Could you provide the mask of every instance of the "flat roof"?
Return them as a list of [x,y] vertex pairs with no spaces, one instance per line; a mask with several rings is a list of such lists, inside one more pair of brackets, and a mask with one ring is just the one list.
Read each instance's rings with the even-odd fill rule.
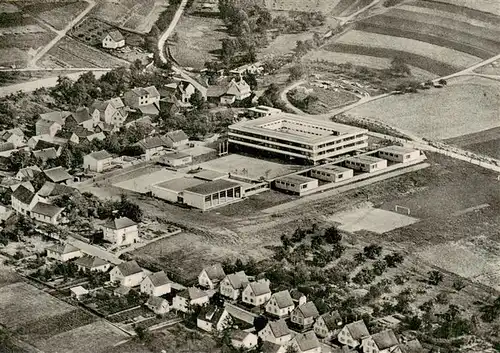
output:
[[302,183],[304,183],[318,180],[316,179],[300,175],[288,175],[290,176],[286,176],[276,179],[279,180],[287,182]]
[[314,170],[321,171],[333,172],[337,172],[341,173],[343,172],[350,171],[351,169],[336,165],[323,165],[316,168],[314,168]]
[[[288,141],[300,143],[318,143],[329,140],[333,137],[338,138],[342,138],[342,135],[362,133],[366,133],[368,130],[328,121],[323,121],[306,116],[299,115],[281,112],[281,113],[271,115],[251,120],[242,121],[229,126],[229,128],[245,132],[268,136],[282,139]],[[339,133],[339,135],[327,134],[320,136],[312,136],[308,134],[301,135],[284,132],[265,128],[260,126],[262,125],[280,121],[286,121],[309,124],[320,128],[329,129]]]
[[373,156],[367,155],[359,155],[361,156],[356,156],[345,159],[352,162],[365,163],[374,163],[382,161],[384,161],[384,159]]
[[152,186],[157,187],[178,192],[185,190],[185,189],[193,187],[205,183],[205,181],[198,179],[186,177],[180,177],[182,178],[178,178],[166,181],[156,184]]
[[204,180],[211,181],[224,177],[228,175],[227,173],[223,173],[212,170],[206,169],[201,170],[201,171],[194,174],[192,175],[196,178]]
[[236,187],[241,187],[240,184],[223,179],[218,179],[220,180],[211,181],[198,185],[185,189],[185,191],[203,195],[209,195],[217,192]]
[[382,151],[392,153],[409,153],[417,151],[416,149],[409,148],[395,145],[394,146],[390,146],[379,149],[378,151]]

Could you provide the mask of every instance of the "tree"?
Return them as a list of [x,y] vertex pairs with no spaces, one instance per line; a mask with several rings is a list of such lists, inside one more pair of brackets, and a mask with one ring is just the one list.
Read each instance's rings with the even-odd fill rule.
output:
[[443,275],[440,271],[434,270],[433,271],[429,271],[428,274],[429,277],[428,282],[433,285],[437,285],[443,281]]
[[394,252],[394,253],[386,255],[384,258],[384,259],[388,266],[389,267],[395,268],[398,265],[402,263],[403,263],[404,259],[403,255],[399,253]]
[[222,40],[222,44],[221,55],[222,60],[226,65],[230,64],[236,53],[236,46],[233,40],[227,38]]
[[191,96],[189,99],[190,104],[197,109],[198,109],[203,106],[205,102],[204,98],[202,94],[199,90],[195,90],[195,91]]
[[298,353],[298,351],[296,347],[294,346],[296,345],[291,344],[289,345],[288,345],[285,351],[285,353]]
[[126,196],[122,195],[120,201],[117,206],[118,206],[118,212],[120,216],[129,218],[135,222],[141,222],[142,218],[142,211],[138,205],[128,200]]
[[38,161],[37,160],[31,153],[31,152],[23,150],[17,150],[10,155],[10,162],[12,166],[13,170],[18,170],[29,166],[36,165]]
[[411,74],[411,70],[401,57],[396,57],[392,60],[391,65],[391,70],[394,74],[404,76],[410,76]]
[[372,244],[368,246],[365,246],[363,250],[364,256],[370,259],[375,259],[380,256],[382,251],[382,247],[378,245],[374,244]]
[[289,68],[289,79],[292,81],[298,80],[304,75],[304,71],[302,66],[300,65],[295,65]]
[[373,271],[375,275],[380,276],[386,271],[387,267],[387,263],[383,260],[379,260],[375,262],[373,266]]
[[266,326],[268,322],[268,319],[264,316],[260,315],[260,316],[255,317],[253,321],[253,326],[254,326],[256,331],[258,332],[264,329]]
[[135,333],[138,340],[144,342],[150,341],[151,337],[151,334],[149,330],[140,325],[134,325],[134,327],[133,328]]
[[341,242],[342,238],[342,234],[341,234],[336,226],[332,226],[328,228],[325,231],[324,237],[326,242],[330,244],[337,244]]

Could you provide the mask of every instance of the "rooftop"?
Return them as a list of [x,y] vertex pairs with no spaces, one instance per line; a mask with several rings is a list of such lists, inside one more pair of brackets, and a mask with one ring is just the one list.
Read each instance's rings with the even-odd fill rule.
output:
[[37,203],[34,207],[31,212],[36,214],[40,214],[46,216],[53,217],[57,215],[63,211],[63,208],[58,207],[54,205],[49,204],[42,202],[37,202]]
[[89,293],[89,291],[81,286],[77,286],[70,289],[71,292],[78,296],[81,295],[85,295]]
[[325,172],[342,173],[348,171],[352,170],[351,169],[336,165],[330,165],[322,165],[315,168],[313,169],[315,170]]
[[241,271],[236,273],[230,274],[226,276],[234,289],[240,289],[246,286],[249,282],[248,283],[248,278],[244,271]]
[[118,30],[114,30],[108,33],[108,34],[111,38],[113,41],[118,42],[125,39],[124,38],[123,36]]
[[56,253],[63,254],[68,254],[74,252],[80,251],[80,249],[79,249],[74,246],[70,244],[56,244],[52,246],[46,249],[48,250]]
[[51,181],[56,183],[59,182],[65,181],[72,178],[72,176],[63,168],[61,166],[49,169],[43,171],[45,174]]
[[154,286],[157,287],[167,284],[172,282],[167,276],[164,271],[159,271],[148,276]]
[[290,334],[290,331],[285,321],[286,320],[279,320],[277,321],[269,322],[269,326],[271,330],[273,333],[274,337],[279,338],[287,335]]
[[379,149],[379,151],[382,151],[392,153],[398,153],[402,154],[414,152],[417,150],[411,148],[407,148],[407,147],[392,145],[394,146],[390,146]]
[[117,266],[121,273],[125,276],[127,276],[135,274],[143,271],[141,267],[139,266],[135,260],[131,260],[133,261],[124,262],[118,265]]
[[399,343],[398,339],[397,338],[392,330],[386,330],[372,335],[372,338],[375,343],[379,349],[380,350],[384,350],[398,345]]
[[57,152],[55,148],[53,147],[51,147],[46,149],[35,151],[33,151],[33,155],[37,158],[39,158],[44,161],[47,160],[52,159],[56,159],[57,157]]
[[275,299],[276,303],[279,308],[286,308],[294,305],[293,300],[288,290],[284,290],[279,292],[274,293],[272,297]]
[[14,193],[10,196],[20,201],[25,204],[30,204],[35,194],[24,186],[25,185],[21,185],[13,192]]
[[255,314],[238,307],[227,302],[225,302],[225,308],[228,313],[234,318],[240,321],[253,325],[254,320],[258,315]]
[[385,160],[374,156],[366,155],[360,155],[358,156],[347,158],[348,161],[360,163],[369,163],[367,164],[375,163]]
[[90,269],[96,268],[100,266],[103,266],[109,263],[97,257],[88,255],[85,255],[85,256],[78,258],[74,263],[85,268]]
[[[328,121],[323,121],[305,116],[286,113],[274,114],[256,119],[243,121],[237,123],[230,126],[230,130],[234,130],[277,138],[280,138],[284,140],[299,143],[320,143],[323,141],[330,141],[332,137],[341,138],[342,135],[366,133],[367,130],[342,124],[335,123]],[[313,132],[304,132],[303,127],[315,130]]]
[[209,295],[205,292],[195,287],[190,287],[178,293],[179,296],[192,300],[208,296]]
[[146,304],[147,305],[151,307],[157,308],[161,307],[166,300],[161,297],[151,296],[150,296]]
[[203,169],[195,174],[194,175],[195,178],[204,180],[209,181],[213,181],[224,177],[227,176],[227,173],[223,173],[207,169]]
[[108,153],[108,152],[104,150],[100,150],[100,151],[93,152],[88,155],[89,156],[96,160],[105,160],[113,157],[112,156],[112,155]]
[[183,130],[174,130],[176,131],[171,131],[166,134],[166,137],[173,142],[180,142],[186,140],[188,140],[188,136],[185,134]]
[[285,176],[277,179],[284,182],[292,183],[296,183],[300,184],[309,182],[318,180],[316,179],[300,175],[288,175],[290,176]]
[[157,187],[178,192],[182,191],[188,188],[189,188],[205,183],[205,181],[193,178],[186,177],[183,177],[179,178],[173,179],[163,182],[154,185],[154,187]]
[[294,338],[299,347],[302,352],[308,351],[318,347],[320,347],[320,343],[315,334],[313,330],[308,332],[299,334]]
[[185,153],[179,152],[169,152],[171,153],[167,153],[162,156],[162,159],[170,160],[186,158],[186,157],[190,157],[191,155]]
[[213,280],[220,280],[224,278],[225,277],[225,273],[221,264],[217,263],[205,268],[204,269],[210,279]]
[[187,191],[198,194],[203,195],[209,195],[213,193],[228,189],[240,186],[240,184],[229,181],[222,179],[211,181],[202,184],[185,189]]
[[270,288],[269,287],[269,282],[265,281],[259,281],[257,282],[253,282],[249,283],[249,285],[251,289],[255,296],[258,296],[266,294],[271,292]]
[[304,318],[313,317],[315,317],[314,318],[319,316],[319,313],[314,303],[312,302],[307,302],[294,309],[300,312]]
[[346,325],[347,328],[351,334],[351,335],[354,340],[358,340],[365,337],[369,336],[369,332],[363,320],[360,320]]
[[103,226],[103,227],[116,230],[122,229],[137,225],[138,224],[126,217],[119,217],[121,218],[109,219]]
[[75,188],[67,186],[63,184],[57,184],[52,182],[46,181],[41,188],[37,193],[40,196],[44,197],[48,197],[64,195],[69,194],[76,193],[77,191]]

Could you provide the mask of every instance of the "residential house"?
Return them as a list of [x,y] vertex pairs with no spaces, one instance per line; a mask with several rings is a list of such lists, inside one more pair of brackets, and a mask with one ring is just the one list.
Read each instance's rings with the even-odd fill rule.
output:
[[330,313],[326,313],[318,317],[314,325],[314,332],[319,336],[324,338],[328,338],[337,333],[343,325],[343,321],[338,312],[336,311]]
[[264,341],[266,341],[281,345],[282,345],[288,342],[292,339],[292,334],[285,321],[283,319],[276,321],[269,321],[265,327],[257,335]]
[[355,348],[361,345],[362,339],[368,337],[370,334],[363,320],[360,320],[355,322],[345,325],[340,331],[337,337],[338,341],[342,344],[350,347]]
[[202,270],[198,276],[198,282],[200,286],[205,287],[210,289],[214,289],[219,283],[226,276],[221,264],[217,263],[207,267]]
[[23,132],[20,128],[12,128],[14,129],[5,130],[1,132],[0,133],[0,143],[12,143],[15,149],[25,145],[25,136]]
[[170,308],[169,304],[167,300],[163,298],[155,296],[150,296],[147,302],[146,303],[146,307],[147,307],[151,310],[157,315],[163,315],[169,312]]
[[119,217],[121,218],[109,219],[102,227],[104,235],[104,240],[108,241],[117,246],[129,245],[135,243],[139,240],[138,224],[126,217]]
[[240,78],[247,74],[257,75],[262,73],[264,69],[262,63],[258,62],[254,62],[256,63],[246,64],[236,68],[229,71],[230,74],[236,76]]
[[164,271],[158,271],[160,272],[153,273],[147,276],[141,283],[141,293],[147,294],[151,296],[161,296],[167,294],[171,292],[171,285],[172,281],[168,278]]
[[162,96],[168,99],[174,99],[178,101],[182,106],[190,106],[190,99],[192,95],[196,93],[196,89],[192,83],[181,78],[173,78],[174,82],[172,82],[164,86],[160,91]]
[[112,162],[113,158],[111,154],[104,150],[93,152],[84,156],[83,159],[83,165],[86,170],[97,172],[101,172],[110,167]]
[[297,334],[286,346],[293,346],[298,353],[321,353],[321,345],[318,339],[313,331],[309,331],[309,332]]
[[77,189],[68,186],[63,184],[58,184],[46,181],[40,189],[39,189],[37,193],[40,199],[40,200],[44,201],[48,203],[55,198],[66,195],[73,195],[78,193]]
[[264,304],[270,299],[272,294],[269,285],[269,281],[264,279],[256,282],[252,282],[248,284],[243,291],[242,296],[242,301],[247,304],[255,306],[259,306]]
[[0,156],[6,157],[10,157],[14,152],[18,151],[14,145],[14,144],[10,142],[2,143],[0,141]]
[[11,195],[11,205],[14,210],[19,213],[23,215],[30,215],[30,212],[37,203],[39,199],[38,195],[34,193],[21,184]]
[[399,342],[396,336],[392,330],[387,330],[380,332],[364,338],[363,337],[361,345],[364,353],[402,353],[399,347]]
[[267,313],[281,318],[289,315],[294,309],[295,305],[289,291],[287,290],[274,293],[271,297],[265,308]]
[[146,275],[142,268],[136,263],[138,262],[131,260],[133,261],[124,262],[114,267],[110,272],[110,282],[120,282],[121,285],[127,287],[135,287],[140,285]]
[[77,267],[79,271],[81,270],[85,272],[107,272],[111,265],[106,261],[94,256],[90,255],[84,255],[73,262]]
[[258,336],[252,333],[241,330],[235,330],[230,333],[231,343],[231,344],[234,348],[241,349],[251,349],[257,346],[258,342]]
[[178,293],[173,299],[172,307],[177,311],[181,311],[186,313],[190,311],[192,306],[195,305],[203,306],[209,302],[209,297],[207,293],[197,288],[193,287],[190,287]]
[[149,137],[145,138],[134,144],[134,145],[139,147],[142,151],[145,156],[145,160],[149,160],[163,150],[168,144],[166,139],[160,136]]
[[202,308],[197,318],[197,327],[207,332],[221,331],[230,325],[231,320],[232,320],[230,315],[226,309],[212,305],[209,305]]
[[291,322],[303,328],[312,326],[314,324],[314,320],[320,315],[314,303],[312,302],[307,302],[301,305],[300,305],[293,310],[291,314]]
[[83,256],[81,250],[70,244],[56,244],[46,249],[47,254],[47,258],[51,258],[62,262],[66,262],[72,259],[78,258]]
[[33,156],[38,159],[39,159],[44,163],[49,160],[50,160],[58,158],[58,153],[56,149],[52,147],[51,148],[43,149],[44,150],[33,151]]
[[71,129],[77,127],[81,127],[91,132],[94,130],[94,126],[99,122],[99,115],[95,114],[91,115],[89,109],[86,107],[79,107],[76,111],[71,113],[71,115],[67,117],[65,125]]
[[117,30],[112,30],[105,34],[103,38],[101,43],[103,48],[111,49],[115,49],[120,48],[125,46],[125,39],[121,33]]
[[220,293],[224,296],[230,298],[234,300],[238,299],[242,290],[246,287],[249,282],[248,278],[244,271],[241,271],[236,273],[227,275],[220,283]]
[[32,209],[30,213],[31,218],[37,221],[44,223],[55,225],[59,224],[61,219],[61,215],[64,209],[51,204],[39,201],[35,205]]
[[49,169],[43,170],[44,175],[45,175],[48,180],[54,183],[67,183],[67,182],[72,180],[73,176],[68,173],[65,169],[59,166]]
[[174,130],[176,131],[171,131],[166,134],[165,137],[166,146],[170,148],[178,148],[184,146],[188,144],[189,140],[188,136],[181,130]]
[[125,122],[127,118],[128,113],[124,104],[121,98],[114,98],[105,101],[95,100],[92,105],[90,110],[93,115],[95,114],[99,117],[98,119],[104,123],[112,126],[118,128],[122,126]]
[[[52,141],[52,138],[48,138],[47,136],[44,136],[37,139],[36,143],[32,149],[33,151],[37,151],[44,150],[51,148],[54,148],[56,152],[56,156],[60,156],[60,155],[62,151],[62,146],[59,144]],[[47,141],[46,139],[50,139],[51,141]]]
[[180,153],[182,152],[170,152],[165,154],[160,157],[159,163],[172,167],[180,167],[192,163],[192,156],[188,154]]
[[34,165],[33,166],[29,166],[24,168],[19,169],[14,178],[20,181],[33,180],[35,176],[41,172],[42,171],[38,166]]
[[150,105],[154,105],[159,106],[160,95],[158,91],[155,86],[148,86],[150,87],[138,88],[134,88],[128,91],[124,95],[124,100],[125,104],[133,108],[138,108]]
[[268,341],[264,341],[262,345],[261,352],[262,353],[286,353],[286,347]]
[[95,139],[100,140],[98,141],[103,141],[106,137],[106,135],[102,132],[96,132],[98,133],[91,134],[86,137],[86,139],[90,142],[94,140]]
[[53,112],[44,113],[40,114],[38,119],[35,125],[35,131],[36,135],[48,135],[52,137],[56,135],[57,131],[59,131],[65,123],[66,118],[72,113],[65,111],[51,111]]
[[220,99],[221,104],[232,104],[236,101],[240,101],[250,97],[252,92],[250,87],[244,79],[236,80],[232,79],[229,83],[225,91],[224,95]]

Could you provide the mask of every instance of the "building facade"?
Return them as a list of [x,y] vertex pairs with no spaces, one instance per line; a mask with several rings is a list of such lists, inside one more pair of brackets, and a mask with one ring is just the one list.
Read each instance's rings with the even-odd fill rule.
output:
[[308,177],[299,175],[289,175],[275,180],[274,185],[277,189],[285,190],[295,194],[301,195],[308,191],[312,190],[318,187],[318,180],[313,178]]
[[344,163],[346,167],[355,170],[363,172],[371,173],[382,170],[387,168],[387,160],[379,158],[373,156],[363,155],[359,155],[361,156],[352,157],[345,160]]
[[354,175],[354,170],[335,165],[325,165],[312,169],[310,172],[312,177],[323,181],[332,182],[338,182],[346,180],[352,178]]
[[183,200],[185,204],[200,209],[204,211],[215,207],[235,201],[242,198],[242,189],[240,184],[223,179],[219,179],[191,187],[184,190],[183,195]]
[[394,162],[402,163],[412,161],[420,157],[420,151],[414,149],[397,146],[391,146],[380,149],[378,152],[378,157]]

